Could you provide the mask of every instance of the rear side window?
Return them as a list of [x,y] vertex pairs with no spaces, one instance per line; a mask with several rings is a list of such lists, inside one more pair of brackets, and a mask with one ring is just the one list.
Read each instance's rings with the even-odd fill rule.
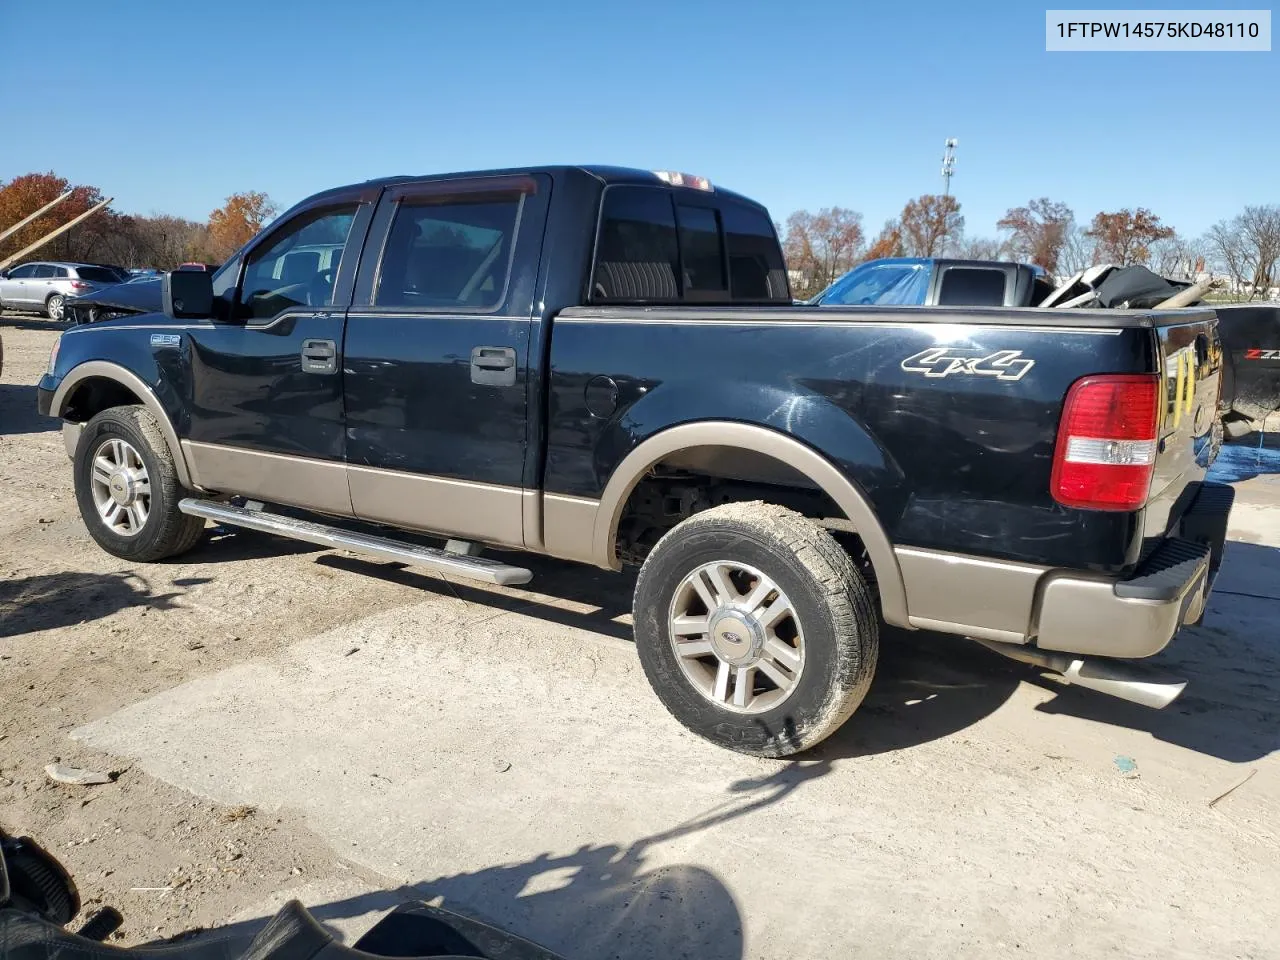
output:
[[674,212],[669,190],[641,187],[615,187],[606,191],[597,246],[595,271],[592,287],[593,300],[598,302],[677,301],[681,297],[678,279],[679,259]]
[[508,197],[478,194],[473,198],[406,197],[398,206],[382,258],[374,301],[375,305],[389,307],[485,311],[497,308],[505,297],[524,194],[513,194]]
[[1006,275],[1003,271],[980,268],[968,268],[952,267],[943,273],[938,303],[945,305],[1001,306],[1005,302]]
[[120,277],[113,271],[107,268],[99,267],[79,267],[76,272],[81,279],[97,283],[110,284],[120,282]]
[[722,207],[721,214],[729,263],[730,281],[733,299],[738,301],[791,303],[791,296],[784,259],[771,221],[763,211],[733,203],[727,203]]

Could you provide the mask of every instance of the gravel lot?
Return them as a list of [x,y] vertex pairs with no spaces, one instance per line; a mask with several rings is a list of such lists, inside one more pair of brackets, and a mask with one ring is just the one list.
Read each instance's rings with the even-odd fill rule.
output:
[[[81,528],[57,424],[36,416],[34,386],[57,333],[49,320],[3,315],[0,396],[0,824],[46,842],[72,869],[87,903],[110,902],[126,915],[120,943],[140,943],[202,926],[252,923],[295,895],[348,936],[399,900],[416,896],[507,925],[574,958],[1061,957],[1280,957],[1280,678],[1280,477],[1242,479],[1227,564],[1205,619],[1157,659],[1193,678],[1187,694],[1166,712],[1150,711],[1062,685],[960,640],[921,634],[887,634],[881,672],[866,704],[837,736],[799,763],[756,760],[718,750],[684,733],[649,693],[629,641],[629,579],[539,559],[530,590],[474,586],[253,534],[216,534],[179,562],[134,567],[100,552]],[[49,782],[43,767],[56,761],[118,774],[110,785],[74,788]]]

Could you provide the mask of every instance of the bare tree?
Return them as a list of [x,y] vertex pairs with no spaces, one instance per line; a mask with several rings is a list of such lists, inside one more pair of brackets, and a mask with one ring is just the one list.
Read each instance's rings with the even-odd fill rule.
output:
[[1208,244],[1217,262],[1230,274],[1236,289],[1248,289],[1251,300],[1256,296],[1265,296],[1267,289],[1277,280],[1277,263],[1280,259],[1280,206],[1273,205],[1247,206],[1243,212],[1230,220],[1219,221],[1211,227],[1207,237]]
[[804,298],[821,291],[856,263],[864,239],[860,214],[845,207],[822,208],[817,214],[806,211],[797,211],[788,218],[784,246],[789,268],[794,274],[793,285],[797,296]]
[[1094,265],[1096,261],[1096,247],[1086,230],[1078,224],[1071,224],[1065,232],[1057,263],[1057,276],[1064,279]]
[[1189,240],[1180,236],[1175,232],[1171,236],[1160,239],[1150,245],[1148,265],[1155,272],[1163,276],[1179,280],[1194,280],[1197,274],[1204,269],[1206,258],[1199,241]]
[[988,237],[965,238],[949,248],[952,255],[961,259],[984,260],[1004,260],[1017,255],[1010,247],[1009,243],[998,238]]

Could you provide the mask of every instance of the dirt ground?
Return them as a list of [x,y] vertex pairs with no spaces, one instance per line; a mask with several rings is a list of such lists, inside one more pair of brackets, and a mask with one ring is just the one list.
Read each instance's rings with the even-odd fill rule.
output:
[[[1187,694],[1167,711],[1153,712],[1064,686],[958,639],[889,631],[872,694],[845,729],[800,763],[760,761],[714,749],[679,729],[648,691],[629,642],[629,580],[537,558],[529,590],[477,587],[258,535],[217,532],[177,562],[134,566],[102,553],[82,530],[58,425],[35,414],[35,384],[57,334],[49,320],[3,315],[0,396],[0,825],[45,842],[72,870],[87,904],[111,903],[127,918],[119,943],[139,943],[228,922],[244,929],[294,895],[347,936],[402,898],[429,898],[536,938],[578,960],[596,957],[985,957],[1022,956],[1280,957],[1280,619],[1280,483],[1236,457],[1239,497],[1226,564],[1206,620],[1156,659],[1193,680]],[[87,788],[52,783],[43,768],[56,762],[112,773],[115,782]]]

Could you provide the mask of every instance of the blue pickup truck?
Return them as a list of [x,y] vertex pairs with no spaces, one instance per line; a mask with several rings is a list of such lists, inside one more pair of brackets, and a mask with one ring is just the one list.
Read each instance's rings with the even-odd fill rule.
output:
[[868,305],[903,306],[967,306],[1020,307],[1035,306],[1055,289],[1052,280],[1040,267],[1015,262],[903,257],[872,260],[857,266],[811,300],[810,304],[826,306],[864,306]]

